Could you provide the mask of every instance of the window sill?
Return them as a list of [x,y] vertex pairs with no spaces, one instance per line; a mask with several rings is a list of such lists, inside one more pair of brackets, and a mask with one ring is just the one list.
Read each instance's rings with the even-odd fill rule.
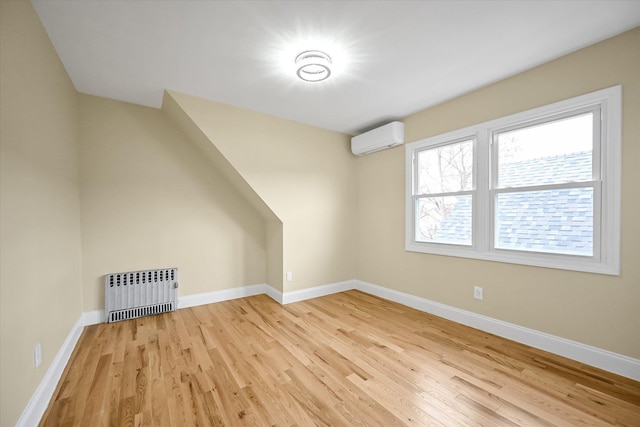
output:
[[415,252],[436,255],[447,256],[524,265],[530,266],[593,273],[611,275],[620,275],[620,266],[598,260],[593,257],[586,257],[566,255],[547,254],[522,251],[514,251],[494,249],[490,251],[483,252],[470,247],[451,245],[409,242],[405,246],[406,252]]

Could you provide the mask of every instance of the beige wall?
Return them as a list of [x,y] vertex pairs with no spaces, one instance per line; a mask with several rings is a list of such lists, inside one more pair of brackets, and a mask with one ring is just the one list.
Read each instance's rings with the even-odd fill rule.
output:
[[282,230],[282,223],[260,196],[254,190],[234,167],[185,112],[175,101],[167,91],[163,100],[162,110],[166,117],[186,135],[206,160],[211,168],[215,169],[227,179],[234,192],[243,197],[263,218],[266,228],[266,282],[281,292],[283,283]]
[[274,117],[170,91],[167,95],[177,103],[233,166],[282,222],[282,261],[285,271],[293,272],[293,280],[282,287],[285,292],[352,279],[355,272],[355,198],[356,190],[354,160],[349,148],[349,138],[345,135]]
[[170,267],[178,267],[180,278],[179,296],[183,296],[266,282],[266,226],[262,217],[211,164],[195,143],[169,121],[160,110],[81,94],[81,179],[84,311],[104,309],[104,274],[118,272]]
[[[56,354],[82,312],[80,221],[77,144],[78,140],[78,125],[76,93],[30,3],[25,1],[0,1],[0,298],[0,426],[14,425],[35,391]],[[42,343],[43,365],[34,369],[33,355],[35,343]]]
[[[622,240],[622,274],[618,277],[414,253],[404,252],[404,147],[396,148],[357,160],[358,183],[359,239],[358,278],[442,303],[640,359],[640,221],[640,199],[638,187],[640,178],[640,28],[629,32],[438,106],[405,118],[406,140],[410,142],[619,84],[623,86]],[[474,284],[484,287],[484,301],[471,298]]]

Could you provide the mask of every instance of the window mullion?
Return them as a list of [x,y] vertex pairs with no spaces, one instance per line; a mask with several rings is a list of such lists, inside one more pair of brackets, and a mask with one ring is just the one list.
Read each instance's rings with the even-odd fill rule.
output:
[[483,129],[478,132],[476,141],[475,162],[474,168],[476,191],[476,197],[474,197],[473,226],[474,233],[473,237],[474,247],[480,252],[488,252],[490,245],[491,227],[487,225],[491,224],[490,193],[489,189],[490,177],[489,167],[490,163],[490,135],[488,129]]

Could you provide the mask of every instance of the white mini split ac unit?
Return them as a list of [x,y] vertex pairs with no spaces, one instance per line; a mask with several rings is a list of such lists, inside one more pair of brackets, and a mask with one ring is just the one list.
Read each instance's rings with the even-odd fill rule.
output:
[[359,135],[355,136],[351,139],[351,147],[353,154],[360,156],[368,154],[388,148],[403,144],[404,142],[404,122],[395,121]]

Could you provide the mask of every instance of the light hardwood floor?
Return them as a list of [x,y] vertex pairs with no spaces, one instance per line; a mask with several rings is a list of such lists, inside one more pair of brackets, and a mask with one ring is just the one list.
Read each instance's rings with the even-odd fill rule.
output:
[[264,295],[190,308],[167,314],[85,328],[40,425],[45,426],[318,426],[419,426],[426,425],[461,426],[489,425],[502,426],[525,425],[540,426],[617,425],[640,426],[640,383],[516,343],[356,291],[351,291],[282,306]]

